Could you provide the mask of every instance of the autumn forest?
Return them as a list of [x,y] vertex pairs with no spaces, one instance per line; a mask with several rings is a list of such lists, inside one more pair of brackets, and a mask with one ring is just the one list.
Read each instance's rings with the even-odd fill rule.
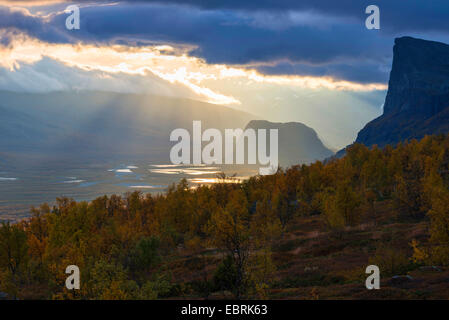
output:
[[[17,223],[3,223],[0,228],[0,290],[12,298],[25,299],[240,299],[289,298],[312,299],[343,298],[449,298],[443,279],[448,277],[449,247],[449,135],[436,135],[383,148],[369,148],[361,144],[355,144],[348,148],[344,157],[279,170],[275,175],[253,177],[243,182],[228,183],[232,177],[218,175],[223,183],[192,188],[183,180],[163,194],[154,195],[135,192],[120,196],[100,197],[90,202],[76,202],[68,198],[58,198],[54,207],[47,204],[31,209],[32,217]],[[365,269],[370,263],[380,267],[382,290],[366,290],[364,282],[366,278]],[[81,271],[81,290],[68,291],[65,286],[67,265],[77,265]]]

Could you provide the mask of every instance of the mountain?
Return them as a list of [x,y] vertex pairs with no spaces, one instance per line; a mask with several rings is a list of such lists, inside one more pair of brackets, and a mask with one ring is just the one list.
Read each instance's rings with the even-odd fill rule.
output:
[[0,110],[2,122],[0,129],[0,161],[14,162],[14,159],[29,160],[33,162],[35,158],[60,159],[67,159],[84,162],[90,159],[125,159],[129,161],[140,159],[163,160],[168,161],[169,151],[173,143],[169,141],[170,132],[179,127],[192,131],[192,120],[201,120],[204,128],[241,128],[256,116],[226,107],[192,100],[149,95],[89,91],[73,92],[56,92],[41,94],[0,91]]
[[[263,120],[253,120],[248,123],[246,128],[251,128],[255,130],[262,129],[266,129],[267,133],[271,129],[278,129],[278,145],[279,149],[278,154],[280,166],[285,167],[298,164],[308,164],[318,160],[322,160],[333,155],[332,151],[325,147],[315,131],[311,128],[301,123],[296,122],[280,123],[275,123]],[[269,150],[269,143],[266,149]],[[270,141],[267,137],[267,143]]]
[[384,111],[382,115],[367,124],[358,134],[356,142],[370,146],[376,144],[381,147],[389,144],[393,144],[406,139],[421,138],[425,135],[449,132],[449,45],[442,43],[406,37],[395,39],[392,69],[390,75],[388,90],[384,105]]
[[296,164],[308,163],[329,157],[334,153],[325,147],[314,130],[300,123],[275,123],[259,120],[253,115],[226,107],[192,100],[149,95],[90,91],[70,92],[56,92],[40,94],[0,91],[0,112],[2,116],[2,125],[0,129],[0,164],[14,165],[18,162],[41,163],[48,161],[64,165],[65,161],[82,163],[104,159],[119,161],[137,161],[142,160],[169,161],[170,148],[175,144],[169,141],[170,132],[178,128],[184,128],[192,132],[192,120],[202,120],[202,131],[208,128],[215,128],[223,131],[228,128],[245,128],[279,130],[279,164],[284,167]]

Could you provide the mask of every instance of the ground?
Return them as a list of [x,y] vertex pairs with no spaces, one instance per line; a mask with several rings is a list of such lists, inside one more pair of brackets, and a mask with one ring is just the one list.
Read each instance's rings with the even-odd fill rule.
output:
[[[389,200],[376,204],[375,217],[365,217],[363,223],[354,227],[349,227],[339,233],[329,231],[320,215],[305,217],[297,217],[289,222],[283,235],[273,246],[273,259],[277,268],[272,287],[269,291],[269,298],[274,299],[449,299],[449,268],[418,265],[412,262],[412,249],[409,243],[414,239],[425,241],[428,237],[428,222],[426,218],[411,220],[405,220],[398,217]],[[183,248],[179,248],[177,257],[170,263],[170,267],[177,281],[188,284],[194,281],[201,281],[206,277],[210,279],[221,257],[221,253],[211,248],[199,254],[194,254]],[[381,271],[381,290],[368,290],[365,286],[365,280],[369,275],[364,273],[367,266],[374,263],[377,249],[381,243],[388,244],[396,253],[405,255],[404,265],[405,271],[399,274]],[[227,298],[226,293],[212,293],[208,298]],[[202,298],[192,293],[188,298]],[[205,267],[200,263],[206,260]],[[392,277],[405,275],[409,277]]]

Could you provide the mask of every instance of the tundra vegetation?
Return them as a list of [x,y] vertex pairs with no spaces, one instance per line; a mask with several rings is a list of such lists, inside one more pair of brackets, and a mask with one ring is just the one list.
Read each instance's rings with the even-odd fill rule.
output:
[[[185,180],[170,187],[166,193],[157,195],[135,192],[124,195],[102,196],[90,202],[79,202],[66,198],[58,198],[54,207],[47,204],[31,209],[31,217],[15,224],[3,223],[0,228],[0,291],[7,293],[10,298],[29,299],[160,299],[184,297],[201,299],[248,298],[290,298],[313,299],[340,298],[449,298],[445,280],[449,275],[449,135],[436,135],[379,149],[356,144],[348,148],[344,158],[280,169],[273,175],[253,177],[241,183],[224,183],[227,177],[221,176],[224,182],[192,189]],[[366,267],[371,264],[379,266],[381,273],[381,290],[367,290],[364,285]],[[70,265],[79,266],[81,274],[81,290],[67,290],[65,286],[65,268]],[[410,283],[398,285],[390,281],[393,275],[409,275]]]

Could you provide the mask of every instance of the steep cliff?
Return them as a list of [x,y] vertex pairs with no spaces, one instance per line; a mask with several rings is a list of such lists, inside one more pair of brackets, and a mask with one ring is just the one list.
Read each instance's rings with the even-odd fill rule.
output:
[[437,42],[405,37],[395,39],[392,69],[390,75],[389,86],[385,102],[383,115],[368,123],[358,134],[356,141],[369,146],[376,144],[382,146],[393,144],[406,139],[421,138],[426,134],[449,133],[449,45]]

